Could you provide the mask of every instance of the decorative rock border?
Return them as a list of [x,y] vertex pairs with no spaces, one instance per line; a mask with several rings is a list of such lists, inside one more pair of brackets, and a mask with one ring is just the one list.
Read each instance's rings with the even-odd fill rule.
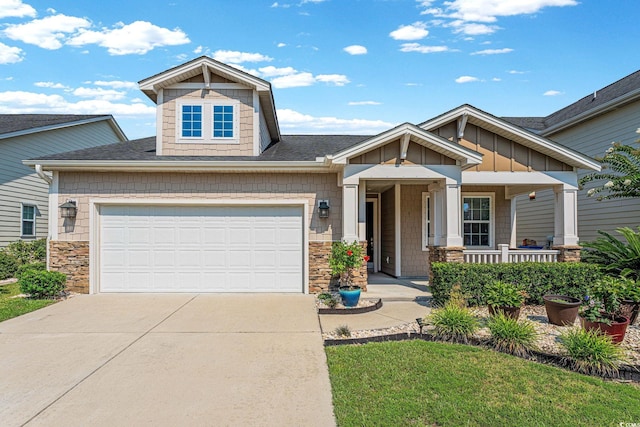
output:
[[[374,342],[420,340],[436,342],[443,342],[435,338],[432,334],[412,332],[404,332],[400,333],[357,338],[335,339],[325,339],[324,346],[333,346],[355,344],[362,344]],[[590,375],[597,377],[608,379],[621,380],[640,383],[640,366],[626,365],[619,366],[618,375],[605,375],[601,376],[595,375]],[[553,365],[567,370],[566,364],[562,356],[536,351],[532,351],[528,357],[522,359],[535,361],[540,363]],[[480,346],[484,347],[486,343],[482,340],[475,338],[471,338],[467,345]]]
[[343,315],[356,314],[360,314],[377,310],[382,307],[382,299],[378,299],[378,301],[373,305],[368,306],[364,307],[344,308],[318,308],[319,314],[336,314]]

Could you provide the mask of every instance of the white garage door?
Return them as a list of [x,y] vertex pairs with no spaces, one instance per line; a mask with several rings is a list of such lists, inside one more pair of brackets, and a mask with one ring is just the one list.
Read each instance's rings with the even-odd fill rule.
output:
[[135,206],[101,206],[100,214],[100,292],[303,292],[303,239],[302,208],[286,206]]

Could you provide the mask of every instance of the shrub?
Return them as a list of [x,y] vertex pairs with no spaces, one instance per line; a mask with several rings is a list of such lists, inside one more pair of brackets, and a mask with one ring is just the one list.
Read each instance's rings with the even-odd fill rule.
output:
[[624,361],[624,354],[622,349],[613,343],[611,337],[594,330],[587,330],[580,328],[576,328],[567,331],[559,337],[561,345],[565,348],[567,354],[565,361],[571,368],[579,372],[587,374],[606,375],[613,375],[617,374],[619,365]]
[[4,252],[0,252],[0,281],[5,279],[14,277],[18,267],[18,263],[14,257]]
[[20,265],[17,270],[15,275],[19,280],[23,274],[27,271],[39,271],[46,270],[46,263],[42,262],[33,262],[35,263],[31,263]]
[[479,325],[478,319],[471,313],[469,309],[454,303],[448,303],[443,307],[434,309],[431,314],[427,317],[427,321],[434,326],[433,332],[436,337],[444,341],[453,342],[466,343],[478,329]]
[[598,264],[604,271],[610,274],[627,276],[632,279],[640,280],[640,225],[637,232],[628,227],[617,228],[615,231],[623,236],[626,242],[619,240],[609,233],[599,230],[598,233],[603,236],[591,242],[581,244],[588,249],[582,252],[582,258],[585,262]]
[[30,295],[30,297],[37,299],[46,298],[53,298],[59,295],[64,290],[66,282],[66,277],[63,273],[52,271],[46,271],[27,270],[22,275],[19,281],[21,292]]
[[341,287],[357,288],[357,286],[353,285],[354,269],[359,269],[364,262],[369,260],[368,256],[362,256],[363,249],[358,242],[348,243],[340,241],[332,243],[332,251],[329,258],[329,264],[333,275],[339,275]]
[[349,325],[341,325],[336,328],[334,332],[335,332],[335,334],[341,337],[351,337],[351,332],[349,327],[347,326]]
[[581,263],[529,263],[476,264],[466,263],[431,263],[433,275],[430,282],[430,288],[436,305],[442,305],[448,300],[453,284],[459,284],[462,290],[469,298],[469,306],[486,305],[484,293],[485,287],[495,281],[501,281],[513,283],[528,294],[525,303],[539,305],[543,304],[543,296],[547,294],[566,295],[582,299],[586,295],[589,285],[601,278],[603,274],[596,265]]
[[528,355],[530,351],[534,349],[537,335],[535,328],[532,322],[526,320],[521,321],[505,316],[502,312],[490,318],[487,325],[491,333],[491,337],[488,343],[496,350],[522,357]]
[[324,303],[327,307],[331,308],[335,308],[338,304],[338,300],[332,294],[325,292],[318,295],[318,299]]
[[45,262],[46,258],[46,239],[40,239],[31,242],[27,242],[20,240],[11,243],[3,250],[8,254],[14,257],[19,264],[25,264],[37,262]]
[[484,288],[484,297],[487,304],[496,307],[520,307],[524,302],[526,294],[516,286],[514,284],[500,281],[495,281]]

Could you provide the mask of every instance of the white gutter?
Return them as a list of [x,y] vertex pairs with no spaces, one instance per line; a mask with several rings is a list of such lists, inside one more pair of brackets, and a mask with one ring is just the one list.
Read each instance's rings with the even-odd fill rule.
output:
[[42,168],[42,164],[35,164],[35,170],[38,176],[50,185],[53,181],[53,179],[49,176],[45,174]]

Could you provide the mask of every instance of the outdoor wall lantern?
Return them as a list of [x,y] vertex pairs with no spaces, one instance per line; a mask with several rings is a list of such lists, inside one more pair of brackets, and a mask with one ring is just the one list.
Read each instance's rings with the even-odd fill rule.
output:
[[328,200],[320,200],[318,204],[319,216],[321,218],[327,218],[329,217],[329,213],[330,207],[328,203]]
[[77,209],[76,202],[71,200],[68,201],[59,206],[61,213],[62,218],[75,218],[77,214]]

